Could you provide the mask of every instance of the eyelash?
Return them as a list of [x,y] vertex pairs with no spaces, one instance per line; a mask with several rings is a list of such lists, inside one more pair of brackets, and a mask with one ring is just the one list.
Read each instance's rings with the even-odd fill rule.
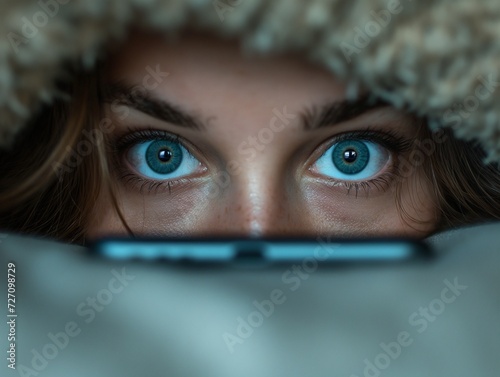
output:
[[177,135],[168,133],[168,132],[151,128],[143,129],[135,129],[129,127],[126,135],[119,138],[113,142],[113,147],[114,145],[116,151],[121,152],[133,145],[139,142],[149,141],[156,140],[164,140],[164,139],[182,144],[184,147],[183,141],[181,137]]
[[[171,193],[171,189],[177,185],[191,182],[190,178],[185,177],[164,181],[156,181],[143,178],[124,166],[123,157],[126,150],[137,143],[156,140],[167,140],[178,143],[190,151],[182,137],[165,131],[152,128],[142,129],[129,127],[126,134],[110,140],[110,147],[113,153],[113,163],[118,176],[124,183],[136,186],[141,194],[146,189],[147,194],[156,194],[159,190]],[[391,131],[379,131],[368,128],[361,131],[350,131],[335,136],[326,142],[322,142],[317,148],[322,148],[321,157],[333,144],[350,139],[354,139],[378,143],[389,151],[392,156],[401,154],[410,149],[411,141]],[[330,178],[322,178],[329,184],[335,187],[345,186],[348,196],[354,188],[356,198],[361,189],[368,194],[372,188],[382,191],[386,190],[394,176],[397,176],[398,168],[397,163],[393,163],[390,170],[375,178],[366,181],[352,182],[337,180]]]
[[[390,152],[392,156],[401,154],[407,151],[411,148],[411,141],[392,131],[379,131],[368,128],[361,131],[353,131],[347,132],[337,135],[328,141],[322,149],[321,157],[332,145],[345,140],[354,139],[377,143],[386,148]],[[368,195],[371,189],[375,188],[380,191],[385,191],[389,186],[393,178],[398,175],[398,167],[397,163],[393,163],[390,170],[375,178],[366,181],[352,182],[337,180],[330,178],[323,178],[327,182],[334,187],[343,186],[347,189],[347,195],[349,195],[354,187],[356,199],[360,190],[362,190]],[[393,162],[397,162],[395,158]]]

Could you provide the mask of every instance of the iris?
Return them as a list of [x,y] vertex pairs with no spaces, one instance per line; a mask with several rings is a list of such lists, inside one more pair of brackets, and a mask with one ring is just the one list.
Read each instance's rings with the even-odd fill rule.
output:
[[349,175],[357,174],[365,169],[368,164],[370,157],[370,153],[368,148],[364,142],[357,140],[345,140],[336,144],[332,151],[331,157],[333,163],[338,170],[343,173]]
[[156,140],[151,143],[147,149],[145,154],[145,158],[148,165],[156,174],[168,174],[173,172],[179,168],[182,162],[183,154],[179,144],[168,140]]

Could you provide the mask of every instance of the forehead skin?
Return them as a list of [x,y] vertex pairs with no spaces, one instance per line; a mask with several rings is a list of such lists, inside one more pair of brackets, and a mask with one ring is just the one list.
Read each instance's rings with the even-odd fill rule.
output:
[[[360,191],[358,196],[343,187],[329,185],[309,175],[308,168],[321,154],[318,149],[335,135],[349,131],[361,131],[367,128],[396,132],[410,140],[416,137],[416,129],[408,115],[388,107],[374,110],[346,122],[312,131],[303,131],[300,114],[307,108],[345,99],[345,86],[329,72],[296,56],[244,56],[234,42],[193,34],[185,34],[173,42],[156,35],[135,33],[129,41],[109,59],[105,73],[105,81],[109,84],[118,82],[129,86],[149,84],[148,94],[177,106],[200,121],[206,129],[198,130],[164,122],[134,109],[128,109],[127,114],[108,111],[115,124],[115,134],[126,133],[128,128],[155,128],[178,134],[193,147],[192,153],[207,167],[203,177],[184,186],[180,185],[171,191],[159,190],[154,193],[140,192],[119,182],[119,201],[129,225],[135,232],[153,235],[302,235],[330,234],[342,236],[370,236],[385,235],[423,237],[434,227],[436,212],[430,189],[419,172],[403,181],[401,199],[409,216],[419,221],[409,222],[402,221],[395,198],[395,184],[383,190]],[[113,233],[124,233],[125,229],[112,209],[109,198],[102,196],[95,222],[90,228],[90,237]],[[278,132],[272,132],[272,141],[259,139],[279,112],[284,128]],[[252,155],[244,148],[252,137],[262,142]],[[157,75],[156,86],[149,76],[154,70],[165,73]],[[227,166],[238,166],[236,172]]]

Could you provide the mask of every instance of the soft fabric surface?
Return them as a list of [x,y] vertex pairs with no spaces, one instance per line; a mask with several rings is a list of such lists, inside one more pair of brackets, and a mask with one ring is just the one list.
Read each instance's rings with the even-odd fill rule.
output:
[[239,37],[244,51],[267,52],[298,51],[308,58],[329,68],[335,75],[349,83],[349,95],[354,97],[359,90],[367,90],[399,107],[405,107],[419,114],[428,116],[431,128],[452,127],[459,138],[478,139],[487,151],[488,160],[500,160],[500,111],[497,78],[500,65],[500,8],[495,0],[388,1],[302,0],[107,0],[43,0],[39,2],[28,0],[17,0],[0,3],[0,115],[0,145],[6,148],[30,117],[34,115],[42,102],[50,102],[56,95],[54,80],[66,77],[63,67],[68,62],[81,62],[90,69],[101,54],[118,39],[123,39],[131,25],[172,33],[187,27],[208,30],[218,34]]
[[[0,279],[7,281],[7,262],[16,264],[17,370],[3,369],[2,376],[35,375],[23,366],[42,376],[176,376],[180,377],[213,376],[340,377],[383,376],[391,377],[452,376],[492,377],[497,375],[500,368],[498,335],[500,331],[498,288],[500,284],[499,265],[500,223],[459,230],[435,236],[432,240],[440,257],[430,263],[413,263],[391,266],[347,266],[315,270],[294,292],[282,277],[289,267],[254,269],[235,268],[217,269],[182,269],[160,263],[115,262],[90,258],[81,247],[10,235],[0,238]],[[228,348],[223,334],[237,334],[238,317],[246,319],[257,309],[254,302],[267,300],[274,289],[281,289],[286,298],[248,337]],[[54,351],[48,344],[56,345],[57,356],[44,362],[35,354],[53,356]],[[8,326],[0,326],[0,338],[7,339]],[[367,363],[385,366],[378,371],[366,369]],[[88,298],[98,298],[96,310],[87,303]],[[394,344],[399,336],[405,345],[399,350]],[[6,300],[2,300],[3,313],[7,313]],[[73,334],[65,339],[61,331]],[[428,321],[420,308],[430,315]],[[57,334],[60,346],[53,339]],[[124,279],[116,281],[117,274]]]

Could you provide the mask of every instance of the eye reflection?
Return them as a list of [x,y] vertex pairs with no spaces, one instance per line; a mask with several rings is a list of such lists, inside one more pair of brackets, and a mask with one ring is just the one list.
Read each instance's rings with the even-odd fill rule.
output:
[[361,181],[369,179],[377,175],[387,164],[390,159],[390,154],[388,150],[379,144],[374,142],[356,139],[347,139],[338,142],[329,147],[310,169],[314,172],[334,179],[346,181]]

